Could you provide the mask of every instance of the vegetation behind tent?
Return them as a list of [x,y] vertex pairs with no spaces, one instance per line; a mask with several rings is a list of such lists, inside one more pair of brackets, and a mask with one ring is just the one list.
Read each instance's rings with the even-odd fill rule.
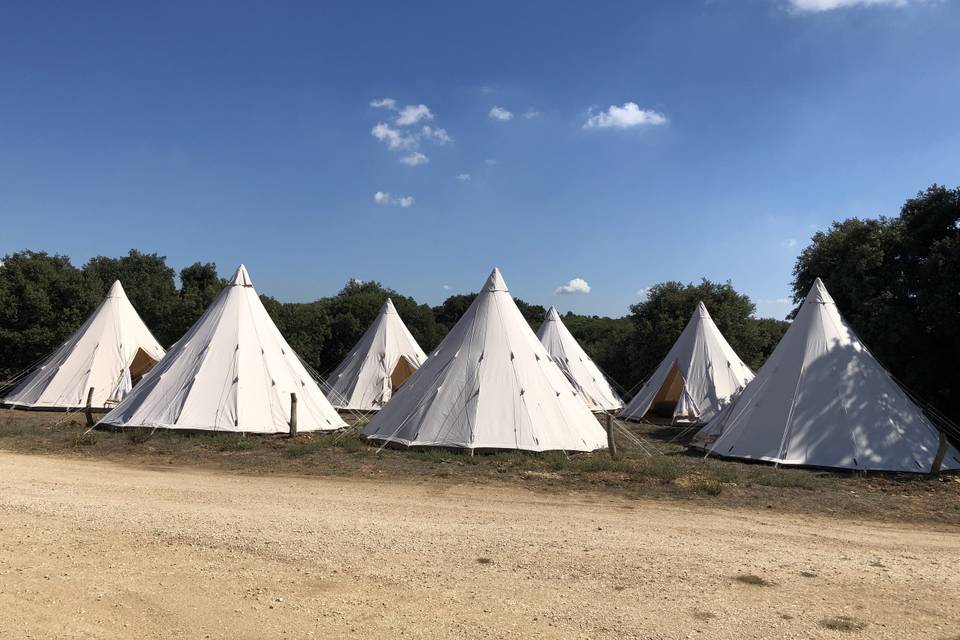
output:
[[[905,203],[898,218],[847,219],[815,234],[798,258],[793,286],[797,303],[818,275],[824,280],[851,325],[882,362],[916,392],[956,420],[960,420],[960,379],[953,364],[960,358],[960,188],[951,190],[935,185]],[[133,305],[161,344],[168,348],[197,320],[224,284],[213,263],[196,262],[176,273],[162,256],[134,251],[120,258],[96,257],[77,269],[67,257],[26,250],[6,256],[0,269],[0,380],[23,370],[57,347],[93,311],[114,279],[120,279]],[[774,348],[788,325],[780,319],[754,318],[755,304],[730,284],[703,280],[698,283],[664,282],[651,287],[645,300],[631,306],[627,315],[615,318],[567,313],[562,320],[597,365],[622,389],[634,389],[653,371],[683,329],[698,301],[703,300],[724,336],[747,365],[756,370]],[[336,367],[374,319],[385,299],[391,296],[403,320],[423,349],[430,353],[475,298],[475,293],[453,295],[433,308],[378,283],[351,280],[336,295],[305,303],[284,303],[262,294],[264,305],[293,348],[315,370],[324,374]],[[517,299],[518,308],[535,331],[544,319],[546,308]]]

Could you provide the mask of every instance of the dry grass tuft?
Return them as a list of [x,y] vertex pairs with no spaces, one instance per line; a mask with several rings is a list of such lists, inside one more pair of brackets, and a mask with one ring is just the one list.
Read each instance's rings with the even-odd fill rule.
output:
[[734,579],[740,583],[753,586],[768,587],[774,586],[775,583],[773,583],[759,576],[752,574],[739,574]]
[[822,620],[818,623],[825,628],[836,631],[847,632],[854,632],[861,631],[867,627],[866,623],[848,616],[837,616]]

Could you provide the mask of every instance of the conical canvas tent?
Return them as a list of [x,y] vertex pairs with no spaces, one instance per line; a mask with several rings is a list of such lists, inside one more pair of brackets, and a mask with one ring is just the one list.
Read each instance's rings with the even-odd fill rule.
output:
[[241,265],[229,283],[183,338],[175,344],[167,355],[117,407],[103,418],[102,423],[122,427],[150,427],[259,433],[288,432],[291,412],[291,392],[297,395],[297,425],[299,431],[331,430],[346,426],[270,318],[255,291],[245,268]]
[[[767,461],[781,464],[877,471],[928,472],[940,445],[938,430],[872,355],[845,322],[822,282],[817,278],[797,316],[772,354],[739,398],[699,432],[694,443],[719,456]],[[942,469],[960,469],[960,454],[949,446]]]
[[332,405],[339,409],[359,411],[376,411],[389,401],[393,394],[426,360],[426,356],[399,316],[392,300],[388,299],[381,308],[375,320],[349,354],[328,378],[324,390]]
[[641,420],[651,411],[678,421],[706,422],[743,389],[753,377],[753,372],[742,361],[725,339],[710,316],[704,304],[700,301],[688,323],[664,359],[641,389],[627,405],[620,415],[626,419]]
[[72,409],[85,406],[89,392],[92,387],[91,407],[102,409],[114,405],[164,356],[164,350],[154,338],[139,316],[127,297],[120,282],[115,281],[105,299],[76,332],[2,400],[3,404],[21,408],[44,409]]
[[548,353],[563,372],[591,411],[614,411],[620,409],[623,405],[621,400],[598,367],[582,348],[564,324],[555,308],[551,307],[547,313],[546,317],[537,334]]
[[451,448],[591,451],[606,446],[606,434],[539,341],[517,308],[499,271],[494,269],[478,296],[422,367],[415,372],[401,390],[373,419],[363,432],[371,439],[411,446],[438,446]]

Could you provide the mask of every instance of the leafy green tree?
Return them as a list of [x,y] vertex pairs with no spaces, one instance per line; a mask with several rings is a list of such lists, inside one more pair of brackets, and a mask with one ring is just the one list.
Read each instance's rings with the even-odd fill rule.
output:
[[463,315],[476,297],[477,293],[470,293],[468,294],[459,294],[448,297],[441,305],[433,308],[433,312],[437,323],[442,329],[444,335],[450,330]]
[[376,282],[362,282],[351,279],[336,296],[322,300],[327,319],[328,337],[324,341],[316,366],[318,372],[327,373],[338,365],[371,325],[384,302],[390,298],[411,333],[424,350],[429,351],[438,343],[440,334],[433,314],[429,306],[419,304],[412,298],[403,295]]
[[217,296],[226,284],[226,280],[218,276],[215,263],[204,263],[196,262],[180,271],[180,288],[176,305],[177,311],[175,317],[170,318],[167,323],[169,334],[177,336],[174,341],[179,339],[201,316]]
[[[449,297],[440,305],[432,309],[437,323],[442,327],[444,336],[452,328],[473,302],[478,294],[475,292],[467,294],[458,294]],[[521,313],[531,327],[536,330],[546,317],[546,309],[541,305],[532,305],[515,296],[514,300]]]
[[59,345],[76,330],[101,300],[103,292],[89,282],[81,271],[72,265],[67,257],[40,252],[24,251],[5,256],[0,267],[0,367],[1,379],[5,379],[28,368]]
[[179,296],[174,281],[175,271],[167,265],[165,257],[154,254],[145,254],[132,249],[127,256],[116,258],[101,256],[91,258],[83,268],[84,274],[104,295],[115,280],[120,280],[128,297],[140,316],[156,338],[163,346],[168,347],[181,337],[185,328],[179,317]]
[[260,298],[271,317],[288,343],[304,362],[319,373],[328,371],[324,357],[324,347],[331,338],[330,320],[325,300],[306,303],[281,303],[271,297],[261,294]]
[[801,252],[794,269],[794,299],[799,305],[816,277],[822,278],[844,317],[874,354],[908,387],[956,421],[960,421],[960,377],[955,364],[960,356],[960,242],[960,190],[933,185],[904,204],[898,217],[863,220],[855,218],[833,223],[828,230],[814,235],[811,244]]
[[584,350],[611,381],[619,393],[628,390],[638,382],[634,372],[637,368],[634,350],[634,324],[629,317],[615,318],[579,315],[569,312],[562,317],[565,325]]
[[738,293],[729,282],[717,283],[704,279],[698,284],[685,284],[673,281],[658,284],[652,287],[646,300],[631,306],[631,316],[635,326],[632,344],[636,357],[634,373],[634,380],[645,380],[665,356],[686,325],[700,301],[704,302],[716,325],[734,350],[749,367],[756,369],[761,365],[764,358],[773,348],[785,330],[786,324],[771,320],[759,321],[752,317],[756,307],[747,295]]

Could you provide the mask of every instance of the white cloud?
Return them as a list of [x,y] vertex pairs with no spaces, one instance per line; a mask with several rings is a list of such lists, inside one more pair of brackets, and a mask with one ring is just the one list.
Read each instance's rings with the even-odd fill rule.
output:
[[531,119],[539,117],[541,114],[540,112],[534,109],[529,109],[522,115],[526,119]]
[[378,122],[371,131],[371,135],[387,145],[391,149],[415,149],[418,145],[418,141],[416,137],[403,133],[396,129],[391,128],[388,124],[382,122]]
[[423,126],[421,130],[422,136],[435,142],[442,145],[453,142],[452,137],[448,134],[446,130],[442,128],[433,128],[429,126]]
[[399,111],[397,118],[395,120],[395,124],[399,126],[409,126],[417,123],[423,120],[432,120],[434,117],[429,108],[424,104],[408,105]]
[[651,126],[662,125],[667,122],[666,116],[654,110],[641,109],[635,102],[626,102],[621,106],[611,105],[607,110],[595,114],[591,112],[583,127],[587,129],[596,128],[615,128],[624,129],[639,126]]
[[813,13],[829,11],[837,9],[855,7],[883,6],[896,7],[904,7],[909,4],[908,0],[788,0],[789,7],[796,12],[802,12]]
[[399,159],[400,162],[409,166],[417,166],[428,163],[429,161],[428,157],[423,153],[417,151]]
[[583,279],[578,277],[572,279],[566,284],[555,289],[554,293],[562,295],[567,294],[586,294],[590,293],[591,289],[590,285]]
[[445,284],[441,287],[445,290],[451,290],[452,288],[450,285],[446,284]]
[[483,161],[488,166],[494,166],[498,164],[498,160],[491,158],[489,158]]
[[461,173],[456,176],[456,179],[463,182],[472,180],[471,179],[471,175],[468,173]]
[[781,246],[788,248],[792,248],[798,246],[798,242],[795,238],[790,238],[782,241]]
[[410,196],[395,197],[389,192],[376,191],[373,197],[374,202],[379,205],[396,205],[406,209],[414,204],[414,198]]
[[652,289],[649,287],[644,287],[636,291],[636,295],[641,298],[645,298],[648,297]]
[[506,121],[510,120],[514,117],[512,112],[499,106],[494,106],[489,110],[488,116],[492,119],[502,121]]
[[381,98],[383,99],[374,100],[370,101],[369,106],[375,108],[384,108],[392,110],[396,110],[396,101],[391,98]]

